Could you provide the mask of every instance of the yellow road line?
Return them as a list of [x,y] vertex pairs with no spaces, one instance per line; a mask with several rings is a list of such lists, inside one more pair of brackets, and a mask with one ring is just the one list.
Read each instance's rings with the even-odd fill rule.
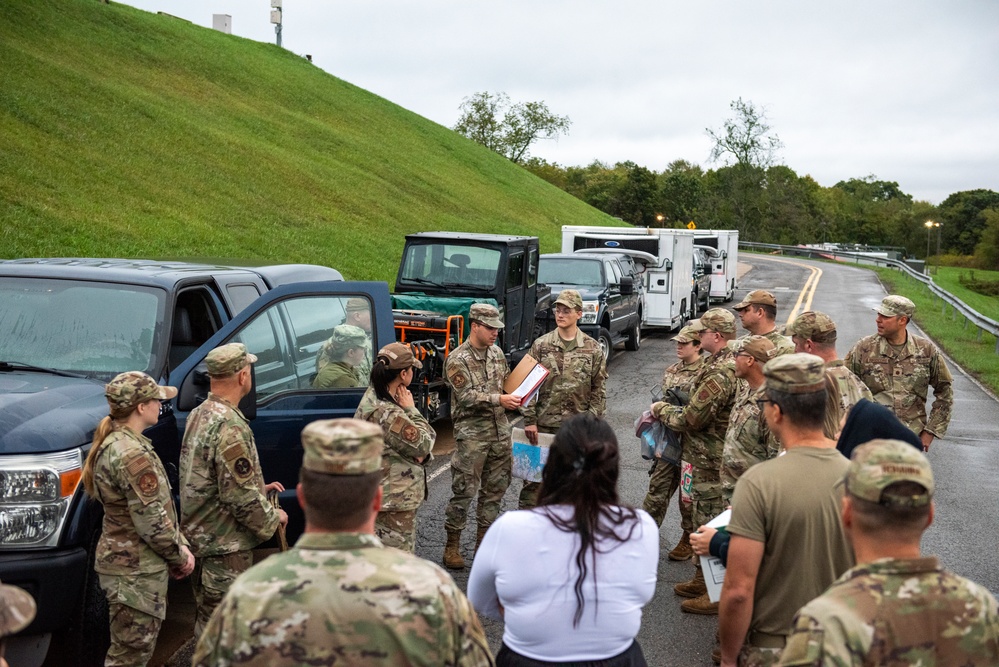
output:
[[790,324],[796,318],[799,313],[811,310],[812,303],[818,284],[823,272],[820,268],[807,265],[796,261],[766,257],[754,256],[753,259],[761,259],[767,261],[789,264],[809,270],[810,274],[799,294],[793,309],[789,313],[785,324]]

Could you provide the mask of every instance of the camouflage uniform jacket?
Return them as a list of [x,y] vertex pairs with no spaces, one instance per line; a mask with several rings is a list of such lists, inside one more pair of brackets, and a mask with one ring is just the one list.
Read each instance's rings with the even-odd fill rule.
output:
[[501,349],[495,344],[483,351],[476,350],[467,339],[453,352],[449,355],[445,363],[445,376],[452,389],[451,415],[456,439],[477,442],[498,442],[510,440],[511,430],[506,411],[500,403],[504,381],[509,372],[509,366]]
[[[692,383],[693,387],[688,405],[678,408],[662,402],[654,404],[652,413],[675,431],[684,433],[684,460],[700,471],[697,480],[718,486],[717,491],[720,496],[719,473],[727,428],[735,398],[736,383],[734,357],[730,348],[726,347],[707,358],[704,368]],[[707,489],[701,489],[705,497],[710,497]]]
[[[945,435],[951,416],[953,400],[952,376],[940,352],[931,341],[907,333],[907,341],[897,350],[884,338],[876,334],[863,338],[855,344],[845,358],[845,366],[859,377],[872,393],[875,401],[891,409],[899,419],[918,435],[925,429],[939,439]],[[928,421],[926,414],[927,389],[932,386],[934,398]]]
[[94,467],[94,480],[98,499],[104,507],[102,530],[96,550],[94,570],[99,573],[114,575],[161,572],[167,569],[167,565],[182,565],[185,561],[179,548],[188,543],[181,533],[166,473],[148,438],[127,427],[116,424],[103,442]]
[[279,523],[279,514],[264,495],[264,484],[252,432],[239,409],[217,395],[210,393],[208,398],[191,412],[188,418],[180,455],[181,512],[182,528],[196,557],[217,556],[252,549],[273,535]]
[[415,407],[406,410],[393,402],[380,400],[369,385],[353,417],[377,424],[383,429],[385,445],[382,454],[382,486],[383,492],[382,511],[404,511],[417,509],[426,497],[427,490],[425,468],[432,458],[431,453],[436,437],[435,431]]
[[364,386],[367,382],[362,382],[356,368],[345,362],[341,361],[334,361],[324,365],[317,375],[313,383],[314,388],[344,388]]
[[526,426],[534,425],[543,430],[554,432],[559,428],[564,418],[587,411],[599,417],[603,417],[606,405],[606,369],[599,343],[578,329],[575,339],[564,342],[556,329],[534,340],[530,352],[531,356],[548,369],[549,375],[540,387],[537,397],[521,409]]
[[230,665],[269,667],[307,665],[484,667],[494,664],[482,626],[473,608],[451,577],[435,564],[395,549],[385,547],[374,535],[354,533],[304,533],[292,550],[267,558],[237,579],[202,634],[193,658],[194,666],[226,667]]
[[825,363],[826,373],[833,381],[838,390],[839,396],[839,418],[832,418],[828,411],[824,425],[824,431],[827,437],[834,439],[840,428],[840,418],[848,413],[853,406],[862,398],[874,400],[870,390],[854,373],[847,369],[843,361],[838,359]]
[[[781,333],[779,327],[765,334],[759,334],[772,342],[775,347],[774,357],[794,353],[795,347],[793,341],[787,336]],[[749,338],[755,334],[750,333],[729,344],[730,348],[740,341]],[[746,384],[741,379],[739,383]]]
[[720,472],[723,498],[730,503],[737,479],[754,464],[777,457],[781,445],[770,431],[756,401],[765,397],[765,384],[754,390],[745,384],[738,394],[731,412],[729,424],[726,434]]
[[662,379],[661,388],[664,395],[670,388],[677,387],[688,392],[692,389],[692,383],[705,366],[706,357],[702,354],[693,362],[689,364],[680,361],[668,367],[665,371]]
[[[356,374],[360,380],[357,385],[349,385],[352,386],[364,386],[369,382],[372,365],[372,346],[371,335],[368,334],[364,343],[365,356],[355,368]],[[315,360],[317,373],[321,372],[326,366],[334,362],[334,356],[332,348],[332,338],[324,342],[319,351]]]
[[842,575],[824,594],[805,605],[798,613],[782,657],[781,665],[806,665],[818,667],[849,667],[855,665],[919,665],[926,667],[999,665],[999,612],[996,600],[985,588],[942,569],[935,557],[907,560],[883,559],[854,567]]

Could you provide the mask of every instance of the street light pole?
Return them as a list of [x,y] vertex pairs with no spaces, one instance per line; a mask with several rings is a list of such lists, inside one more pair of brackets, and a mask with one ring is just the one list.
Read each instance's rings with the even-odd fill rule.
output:
[[282,21],[283,17],[282,12],[282,0],[271,0],[271,23],[275,24],[276,40],[276,45],[281,48],[282,42],[281,38],[282,34]]

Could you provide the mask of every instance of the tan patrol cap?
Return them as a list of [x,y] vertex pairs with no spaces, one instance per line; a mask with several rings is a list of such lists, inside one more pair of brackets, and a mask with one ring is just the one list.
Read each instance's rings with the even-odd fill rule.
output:
[[700,317],[700,323],[703,330],[710,330],[722,333],[735,333],[735,316],[730,312],[721,308],[711,308]]
[[118,375],[105,385],[105,395],[111,407],[123,410],[134,407],[154,398],[162,400],[170,399],[176,396],[178,392],[176,388],[169,386],[159,386],[152,377],[143,372],[137,371],[129,371]]
[[316,472],[334,475],[361,475],[381,471],[384,442],[382,429],[376,424],[362,420],[345,418],[341,419],[320,420],[310,423],[303,430],[301,436],[304,452],[302,468]]
[[700,342],[700,329],[695,329],[692,325],[687,325],[680,329],[680,330],[676,336],[672,337],[672,340],[684,343],[696,342]]
[[737,341],[733,351],[737,354],[742,353],[750,355],[759,362],[764,364],[774,357],[776,349],[772,341],[763,336],[756,335],[752,335]]
[[255,355],[248,353],[245,346],[241,343],[231,343],[213,349],[206,357],[207,372],[210,376],[221,377],[236,373],[249,364],[255,363],[258,359]]
[[889,295],[883,299],[880,306],[874,310],[883,316],[888,317],[906,316],[910,319],[915,309],[915,304],[907,298],[899,295]]
[[741,302],[733,307],[734,310],[741,310],[746,308],[751,305],[768,305],[776,308],[777,304],[775,296],[771,292],[764,290],[754,290],[747,294]]
[[19,587],[11,585],[0,585],[0,638],[6,637],[21,631],[31,623],[36,614],[36,604],[31,595]]
[[355,297],[348,300],[345,306],[345,312],[367,311],[370,309],[367,299]]
[[[851,495],[861,499],[891,507],[924,507],[931,501],[934,490],[934,480],[930,464],[926,456],[911,444],[898,440],[876,439],[859,446],[852,452],[852,459],[845,477],[846,488]],[[925,492],[905,497],[883,494],[885,488],[894,483],[902,481],[915,482],[924,488]]]
[[821,391],[825,386],[825,379],[824,362],[820,357],[806,353],[793,353],[780,356],[768,361],[763,369],[767,388],[792,394],[811,393]]
[[470,320],[477,322],[494,329],[504,329],[505,325],[500,317],[498,309],[493,305],[482,303],[475,303],[470,306]]
[[422,368],[422,363],[418,360],[416,360],[411,348],[407,345],[399,342],[394,342],[383,347],[378,352],[376,360],[385,364],[390,369],[395,370],[409,368]]
[[569,289],[564,289],[559,294],[553,304],[562,304],[566,306],[577,310],[581,310],[583,306],[581,295],[577,290]]
[[828,315],[817,311],[805,311],[798,316],[788,328],[788,333],[805,339],[809,339],[817,343],[827,343],[836,341],[837,337],[836,325]]

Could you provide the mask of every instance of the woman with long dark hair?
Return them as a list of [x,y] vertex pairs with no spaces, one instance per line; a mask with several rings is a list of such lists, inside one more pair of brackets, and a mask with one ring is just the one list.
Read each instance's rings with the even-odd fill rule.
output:
[[413,380],[414,370],[422,367],[421,361],[416,360],[409,346],[401,343],[392,343],[379,350],[372,366],[369,385],[353,417],[378,424],[382,428],[385,443],[382,455],[382,505],[375,522],[376,534],[384,545],[415,552],[416,513],[426,496],[425,466],[429,462],[436,435],[434,430],[415,406],[414,397],[407,387]]
[[490,527],[472,565],[467,595],[480,614],[505,621],[503,645],[497,656],[497,666],[535,667],[548,664],[618,667],[642,667],[647,664],[635,638],[641,625],[642,609],[654,594],[659,553],[659,531],[653,519],[644,511],[621,506],[618,498],[619,452],[615,433],[605,421],[586,412],[567,419],[555,436],[543,472],[538,504],[534,509],[505,513]]

